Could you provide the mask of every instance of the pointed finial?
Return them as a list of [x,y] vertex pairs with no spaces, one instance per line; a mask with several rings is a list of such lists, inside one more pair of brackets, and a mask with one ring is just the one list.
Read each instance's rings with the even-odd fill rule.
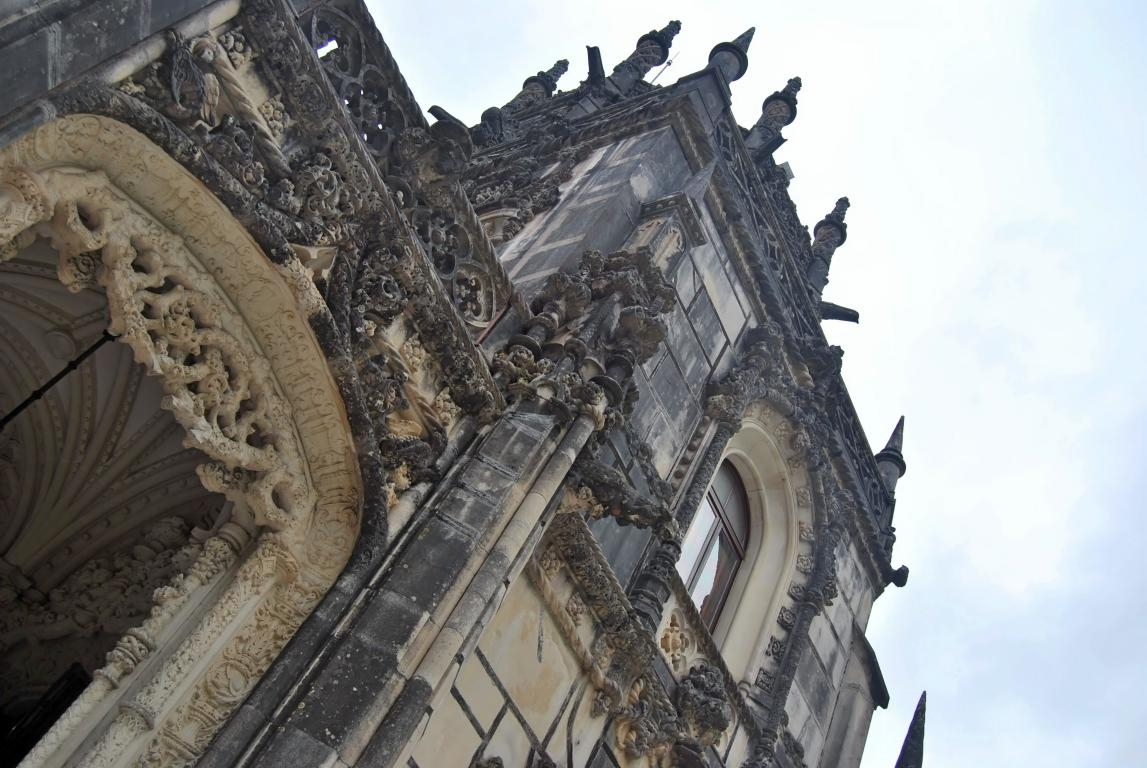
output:
[[792,123],[796,116],[797,110],[797,93],[801,90],[802,82],[801,77],[797,76],[789,79],[783,88],[767,97],[762,104],[762,119],[768,121],[776,130]]
[[732,42],[720,43],[712,49],[709,55],[709,65],[723,74],[727,82],[732,82],[743,76],[747,70],[748,64],[747,50],[756,28],[751,28],[739,36]]
[[637,47],[637,52],[641,52],[644,44],[651,42],[659,46],[661,50],[659,60],[654,62],[651,66],[658,66],[668,60],[668,53],[673,40],[682,28],[681,21],[673,20],[660,30],[650,32],[640,38]]
[[898,453],[902,452],[903,444],[903,433],[905,417],[901,415],[883,451],[889,451],[894,450]]
[[639,53],[651,43],[660,48],[660,60],[655,62],[650,66],[657,66],[664,63],[667,58],[673,40],[682,28],[681,21],[673,20],[661,29],[648,32],[639,39],[636,47],[635,54]]
[[898,479],[906,473],[906,464],[902,454],[903,442],[904,416],[901,416],[896,425],[885,447],[875,455],[878,471],[890,493],[894,493]]
[[556,62],[549,70],[541,71],[525,80],[521,90],[514,98],[503,107],[503,111],[513,113],[531,106],[552,96],[556,88],[558,79],[568,70],[568,61],[563,59]]
[[681,22],[678,20],[671,20],[667,25],[656,33],[661,37],[662,37],[667,45],[671,44],[672,40],[681,31]]
[[761,114],[751,129],[745,143],[756,157],[770,155],[786,141],[781,135],[781,130],[794,121],[797,114],[797,95],[802,85],[800,77],[790,78],[784,88],[771,94],[762,103]]
[[924,736],[925,732],[926,700],[926,690],[920,696],[906,734],[895,768],[922,768]]
[[[814,227],[814,249],[817,241],[825,241],[832,240],[831,246],[834,250],[846,241],[847,235],[847,226],[844,221],[847,210],[851,206],[848,197],[841,197],[836,202],[831,212]],[[822,236],[821,231],[832,230],[836,232],[828,232]]]

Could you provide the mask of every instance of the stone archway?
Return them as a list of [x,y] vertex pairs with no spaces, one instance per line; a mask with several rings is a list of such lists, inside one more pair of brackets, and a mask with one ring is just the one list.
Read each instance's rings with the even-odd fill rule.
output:
[[362,494],[353,441],[336,385],[307,322],[307,312],[320,300],[297,262],[275,267],[228,210],[180,165],[137,131],[107,118],[76,114],[42,126],[0,151],[0,260],[41,238],[59,254],[58,278],[71,290],[97,286],[107,295],[111,332],[164,387],[163,407],[186,432],[184,443],[207,457],[197,470],[201,483],[250,515],[253,531],[219,529],[203,542],[201,555],[157,594],[150,616],[118,641],[94,679],[25,760],[25,765],[56,765],[81,755],[85,765],[186,764],[193,762],[337,577],[357,537]]
[[[57,278],[58,255],[46,240],[38,239],[10,260],[0,263],[0,409],[5,421],[0,437],[0,765],[15,765],[91,678],[120,637],[146,620],[153,605],[153,593],[187,570],[202,551],[203,541],[227,522],[237,544],[248,541],[253,528],[234,504],[204,488],[195,471],[204,454],[183,446],[184,429],[160,406],[164,393],[160,382],[135,361],[128,345],[107,342],[107,300],[99,287],[70,293]],[[55,381],[39,400],[24,400],[49,381]]]

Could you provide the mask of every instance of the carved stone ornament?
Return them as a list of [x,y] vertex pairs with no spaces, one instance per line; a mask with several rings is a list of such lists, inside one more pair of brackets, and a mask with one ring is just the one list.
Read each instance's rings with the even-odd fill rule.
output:
[[444,287],[464,321],[476,330],[485,327],[509,296],[509,284],[484,229],[458,182],[473,149],[467,128],[437,106],[429,109],[439,120],[429,126],[363,4],[351,4],[344,11],[326,4],[304,15],[302,22],[326,77],[346,111],[351,125],[390,191],[393,201],[408,219]]
[[701,663],[691,668],[687,676],[678,683],[675,700],[681,724],[690,737],[702,746],[708,746],[717,742],[730,725],[733,710],[726,698],[725,679],[722,671],[706,663]]
[[691,628],[679,613],[675,612],[670,615],[669,621],[662,634],[659,642],[662,651],[668,659],[670,667],[674,672],[684,673],[687,665],[687,653],[696,645]]
[[591,491],[598,504],[597,517],[609,515],[622,525],[633,525],[639,528],[654,528],[662,538],[677,535],[677,526],[667,505],[647,499],[638,492],[623,473],[583,454],[574,465],[575,480]]
[[[526,570],[595,690],[594,714],[614,716],[616,746],[632,758],[666,755],[677,737],[677,711],[652,667],[659,652],[652,636],[640,625],[622,587],[578,511],[586,503],[568,490],[543,542]],[[570,600],[560,598],[553,580],[561,567],[550,564],[556,557],[564,566],[574,586],[579,605],[576,614],[569,610]],[[592,646],[588,648],[577,625],[591,618],[600,634]]]
[[[73,291],[96,285],[107,294],[111,331],[165,388],[163,406],[186,431],[185,444],[205,455],[198,473],[204,485],[250,511],[259,528],[251,545],[238,532],[221,530],[206,540],[191,566],[158,591],[149,617],[119,641],[88,687],[25,759],[29,767],[61,760],[79,747],[84,765],[186,765],[193,762],[333,582],[357,538],[362,493],[354,450],[336,386],[306,319],[313,285],[300,286],[297,261],[276,268],[225,208],[171,158],[135,130],[106,118],[80,114],[48,123],[0,151],[0,258],[9,259],[35,238],[45,238],[59,254],[59,279]],[[226,570],[228,577],[194,619],[183,609]],[[116,698],[120,705],[81,746]],[[184,106],[199,104],[193,87]]]
[[651,356],[668,332],[658,315],[672,309],[675,293],[645,247],[632,252],[620,251],[606,256],[597,251],[585,251],[576,271],[549,276],[534,299],[523,332],[511,338],[509,346],[494,357],[493,368],[498,373],[510,399],[536,398],[546,402],[566,419],[583,412],[592,416],[598,429],[619,426],[624,412],[631,406],[632,370]]

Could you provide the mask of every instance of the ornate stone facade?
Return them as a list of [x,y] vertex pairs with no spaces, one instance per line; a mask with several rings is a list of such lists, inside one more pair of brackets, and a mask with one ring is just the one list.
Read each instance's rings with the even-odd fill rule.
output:
[[[609,74],[593,47],[586,81],[558,92],[567,60],[526,79],[520,92],[469,127],[437,106],[428,122],[360,0],[198,2],[146,10],[129,26],[112,0],[0,20],[1,70],[28,74],[0,99],[0,490],[0,721],[4,750],[31,766],[201,765],[856,766],[873,709],[888,698],[864,630],[874,598],[908,573],[891,565],[895,481],[904,473],[902,426],[874,457],[840,376],[841,349],[827,345],[820,323],[853,312],[823,300],[832,255],[845,242],[844,197],[809,237],[772,155],[795,120],[799,78],[765,100],[759,121],[742,130],[729,111],[729,84],[745,73],[752,30],[714,48],[709,68],[659,87],[644,79],[668,58],[680,21],[643,35]],[[748,500],[746,544],[721,612],[703,620],[679,562],[721,464],[733,466]]]

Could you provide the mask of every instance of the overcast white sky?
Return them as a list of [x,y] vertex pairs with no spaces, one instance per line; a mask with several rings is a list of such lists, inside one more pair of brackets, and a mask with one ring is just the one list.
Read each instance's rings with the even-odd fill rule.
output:
[[753,3],[677,2],[473,3],[441,1],[432,3],[373,2],[377,22],[423,108],[436,103],[472,125],[482,109],[511,99],[525,77],[566,57],[572,67],[558,87],[571,88],[585,76],[585,44],[600,45],[607,71],[630,51],[639,35],[676,17],[684,23],[662,85],[703,67],[710,47],[756,25],[748,74],[734,85],[734,110],[743,126],[755,121],[762,99],[795,74],[803,77],[799,114],[778,154],[796,173],[791,189],[806,224],[814,224],[841,194],[850,196],[849,240],[835,255],[826,298],[860,310],[861,325],[827,324],[831,340],[845,348],[844,375],[874,447],[881,446],[899,414],[905,413],[908,472],[898,489],[896,563],[912,568],[907,589],[890,588],[877,604],[869,631],[892,695],[891,707],[875,716],[863,768],[891,768],[920,689],[929,689],[926,764],[931,768],[1032,765],[1089,768],[1147,766],[1144,589],[1144,457],[1147,452],[1147,364],[1144,359],[1145,227],[1147,6],[1136,3],[1007,0]]

